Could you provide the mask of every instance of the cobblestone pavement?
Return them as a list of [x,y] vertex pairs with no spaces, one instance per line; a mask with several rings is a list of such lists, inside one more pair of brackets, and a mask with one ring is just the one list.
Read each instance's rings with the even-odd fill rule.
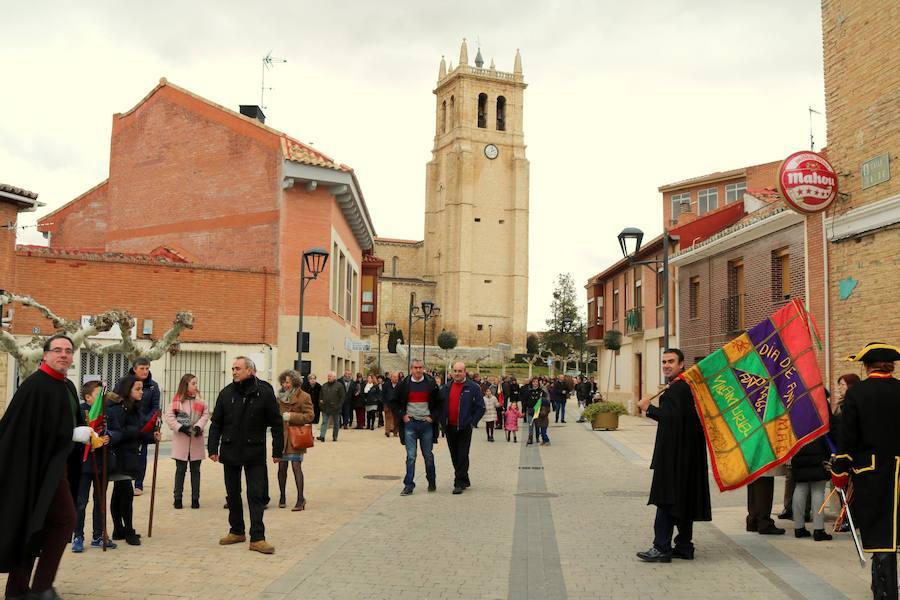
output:
[[[146,538],[149,492],[135,499],[136,523],[144,543],[139,548],[124,545],[105,553],[89,548],[82,555],[66,554],[56,584],[64,598],[261,598],[346,599],[465,598],[480,599],[573,598],[868,598],[868,570],[859,569],[848,535],[836,535],[833,542],[815,543],[788,535],[775,538],[743,532],[745,491],[720,494],[713,489],[714,521],[695,526],[696,561],[667,564],[642,564],[633,553],[651,546],[653,507],[646,506],[655,423],[626,416],[617,432],[594,432],[583,424],[550,425],[551,447],[509,443],[498,432],[495,443],[487,443],[483,427],[473,431],[471,489],[458,496],[451,495],[452,471],[444,440],[435,447],[438,492],[427,493],[420,457],[415,494],[400,498],[405,453],[396,438],[386,439],[380,431],[341,431],[339,442],[318,443],[305,460],[307,508],[303,513],[278,508],[274,466],[270,466],[271,507],[266,513],[267,538],[277,549],[270,557],[248,551],[246,543],[222,548],[216,541],[228,531],[221,467],[205,460],[200,510],[173,510],[171,499],[174,462],[161,457],[153,538]],[[295,500],[289,480],[288,506]]]

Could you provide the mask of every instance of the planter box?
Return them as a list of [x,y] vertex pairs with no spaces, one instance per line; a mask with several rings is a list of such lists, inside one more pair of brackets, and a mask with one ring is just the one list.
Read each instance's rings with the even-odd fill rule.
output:
[[619,415],[615,413],[598,413],[592,420],[592,430],[616,430],[618,427]]

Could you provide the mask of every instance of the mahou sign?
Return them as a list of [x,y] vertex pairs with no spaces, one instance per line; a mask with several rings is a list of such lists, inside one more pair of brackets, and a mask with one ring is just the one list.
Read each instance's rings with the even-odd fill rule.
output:
[[836,198],[838,191],[837,176],[834,169],[827,160],[815,152],[807,151],[801,151],[793,154],[783,161],[779,169],[778,180],[779,190],[783,198],[794,210],[804,213],[813,213],[825,210]]

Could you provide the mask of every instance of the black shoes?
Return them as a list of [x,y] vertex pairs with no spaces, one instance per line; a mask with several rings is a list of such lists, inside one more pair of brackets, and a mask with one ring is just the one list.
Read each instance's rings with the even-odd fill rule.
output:
[[322,436],[320,436],[316,438],[316,439],[321,442],[325,442],[325,438]]
[[413,494],[413,490],[414,491],[412,487],[404,487],[400,495],[403,496],[407,496]]
[[814,541],[829,541],[833,539],[831,535],[826,533],[824,529],[818,529],[813,531],[813,537]]
[[785,529],[779,528],[773,524],[768,526],[761,529],[758,529],[758,533],[762,535],[782,535],[785,533]]
[[23,596],[17,596],[23,598],[27,598],[30,600],[62,600],[62,597],[58,595],[53,587],[41,592],[35,592],[33,591]]
[[182,500],[180,499],[175,499],[173,505],[174,509],[182,509],[183,507]]
[[452,493],[452,494],[457,495],[462,494],[464,490],[464,488],[460,486],[454,486]]
[[133,531],[126,533],[124,539],[128,545],[137,546],[141,545],[141,539],[139,534],[137,534]]
[[694,560],[694,548],[684,550],[675,548],[672,553],[672,558],[675,558],[683,560]]
[[436,491],[436,484],[433,482],[429,482],[428,487],[428,492],[432,492]]
[[194,509],[199,509],[200,507],[199,500],[195,500],[197,499],[191,501],[191,508]]
[[636,553],[636,556],[643,561],[648,562],[667,563],[671,563],[672,557],[672,553],[664,553],[653,547],[648,550]]
[[811,535],[809,531],[805,528],[801,528],[799,529],[795,529],[794,532],[796,538],[803,538],[810,537]]
[[785,509],[780,513],[778,514],[777,518],[781,520],[792,520],[793,518],[792,510],[790,509]]

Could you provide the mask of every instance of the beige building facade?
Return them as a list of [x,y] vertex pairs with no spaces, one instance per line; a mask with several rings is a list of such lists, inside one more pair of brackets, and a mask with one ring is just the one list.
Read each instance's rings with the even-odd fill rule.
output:
[[[516,52],[513,73],[498,71],[493,62],[486,69],[479,49],[473,66],[469,64],[467,43],[463,40],[458,66],[448,68],[442,57],[436,89],[436,113],[433,158],[426,166],[425,229],[423,241],[375,238],[375,254],[384,260],[385,268],[379,286],[380,322],[395,322],[407,337],[409,303],[430,299],[441,309],[440,316],[428,325],[426,343],[431,346],[442,329],[457,333],[460,347],[485,348],[508,343],[514,351],[523,351],[527,334],[529,190],[529,164],[525,154],[523,115],[524,84],[520,54]],[[421,323],[413,331],[414,344],[422,345]]]

